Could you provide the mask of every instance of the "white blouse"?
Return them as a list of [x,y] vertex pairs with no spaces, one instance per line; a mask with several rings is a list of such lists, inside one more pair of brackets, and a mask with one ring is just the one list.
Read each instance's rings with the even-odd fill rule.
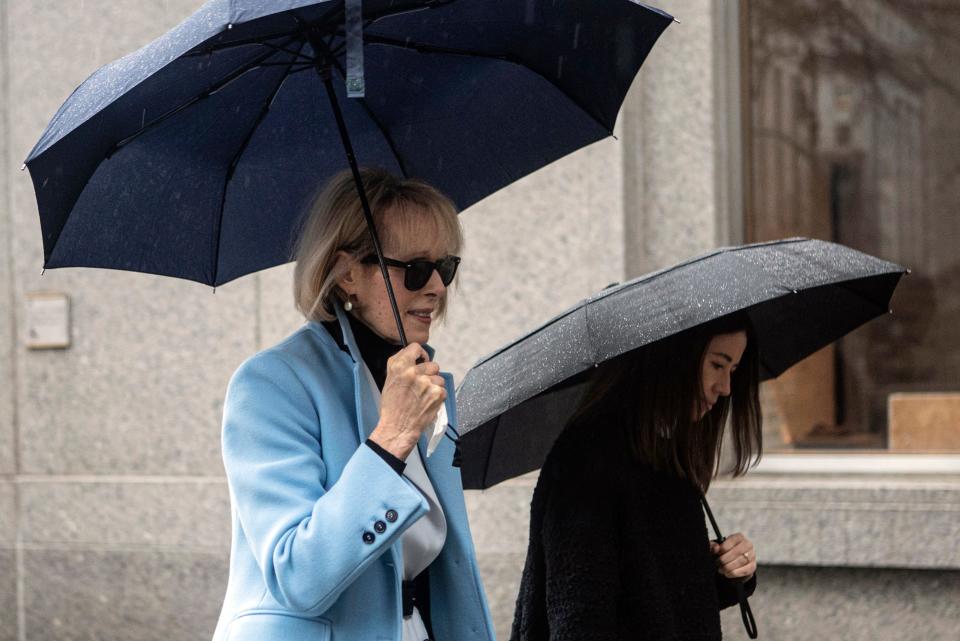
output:
[[[420,489],[429,503],[430,511],[405,531],[401,538],[403,553],[404,570],[403,574],[405,582],[411,580],[430,565],[439,554],[444,544],[446,536],[446,521],[436,494],[427,474],[417,447],[415,447],[407,458],[404,475]],[[428,638],[427,630],[415,605],[411,617],[404,617],[403,626],[403,641],[423,641]]]

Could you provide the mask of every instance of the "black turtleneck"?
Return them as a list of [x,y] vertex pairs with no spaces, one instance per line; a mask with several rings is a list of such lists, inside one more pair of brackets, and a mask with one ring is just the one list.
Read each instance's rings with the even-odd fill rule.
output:
[[[387,360],[401,349],[400,345],[391,343],[378,335],[366,325],[349,314],[347,314],[353,335],[362,359],[369,369],[378,388],[382,391],[385,382]],[[369,439],[365,443],[385,460],[397,473],[402,475],[406,466],[405,462],[392,454],[373,441]],[[346,345],[339,322],[335,320],[322,323],[343,351],[349,353],[349,349]]]

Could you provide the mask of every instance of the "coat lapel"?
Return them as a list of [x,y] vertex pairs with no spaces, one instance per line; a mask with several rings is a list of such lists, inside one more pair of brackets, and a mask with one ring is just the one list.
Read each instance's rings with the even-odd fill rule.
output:
[[[441,506],[446,514],[451,509],[457,512],[458,517],[465,517],[462,498],[462,483],[459,470],[452,465],[455,448],[451,439],[444,438],[429,459],[426,453],[430,435],[425,431],[418,442],[418,449]],[[375,428],[379,420],[378,404],[367,373],[346,313],[338,303],[334,307],[341,328],[343,339],[354,361],[353,371],[356,412],[356,420],[359,441],[363,444]],[[452,374],[442,372],[441,375],[446,382],[448,397],[445,405],[451,426],[457,426],[457,417]],[[423,346],[432,359],[435,353],[430,346]]]
[[[464,594],[456,588],[464,586],[463,581],[474,583],[479,581],[472,544],[468,529],[468,518],[462,490],[460,470],[452,465],[455,449],[454,443],[449,438],[443,438],[431,457],[426,455],[430,434],[425,432],[419,440],[417,446],[426,471],[444,514],[447,525],[447,539],[439,557],[435,573],[437,595],[437,603],[440,610],[451,594]],[[345,343],[354,362],[353,370],[358,441],[362,444],[375,428],[379,418],[379,410],[372,379],[368,374],[354,337],[345,311],[338,305],[334,305]],[[448,395],[445,405],[449,422],[455,429],[458,424],[453,379],[452,374],[440,372],[446,383]],[[389,553],[396,583],[395,588],[399,596],[404,561],[400,539],[391,546]],[[486,603],[481,598],[475,604],[483,613],[483,621],[486,629],[493,629]],[[463,577],[461,563],[471,562],[473,577]],[[428,346],[423,346],[432,359],[435,352]],[[438,618],[434,624],[443,627],[444,619]]]
[[363,443],[375,428],[379,419],[377,402],[366,373],[366,368],[355,339],[346,313],[338,303],[333,305],[339,322],[344,343],[347,347],[354,362],[353,370],[356,416],[356,423],[359,442]]

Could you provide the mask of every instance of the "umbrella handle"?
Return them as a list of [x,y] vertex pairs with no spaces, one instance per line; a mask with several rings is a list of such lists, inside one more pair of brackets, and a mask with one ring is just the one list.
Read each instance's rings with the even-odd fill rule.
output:
[[735,585],[737,593],[742,622],[750,639],[758,639],[758,633],[756,623],[746,595],[744,593],[743,583],[737,581]]
[[[737,597],[742,620],[747,633],[750,639],[754,639],[758,638],[758,633],[756,623],[746,595],[745,596],[743,585],[740,581],[735,581],[734,585],[737,593]],[[721,534],[718,525],[710,507],[706,500],[705,496],[701,494],[700,498],[701,504],[710,522],[715,535],[714,541],[718,544],[724,543],[726,537]]]
[[450,436],[449,432],[445,432],[445,436],[453,442],[455,448],[452,462],[452,466],[458,468],[462,467],[462,452],[460,446],[461,442],[459,433],[451,424],[447,424],[447,429],[455,434],[455,436]]
[[[317,67],[327,92],[339,131],[349,165],[352,172],[364,215],[384,281],[397,328],[400,342],[404,348],[408,345],[388,271],[386,266],[380,241],[375,226],[372,214],[363,183],[341,109],[336,97],[332,82],[329,62]],[[311,35],[310,39],[311,45],[317,55],[321,51],[325,51],[329,57],[329,50],[320,38]]]

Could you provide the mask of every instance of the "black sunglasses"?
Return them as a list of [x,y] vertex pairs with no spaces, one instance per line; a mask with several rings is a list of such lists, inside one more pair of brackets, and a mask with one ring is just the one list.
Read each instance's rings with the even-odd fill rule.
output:
[[[435,269],[438,273],[444,286],[449,286],[455,276],[461,260],[460,256],[448,255],[436,261],[421,259],[405,262],[385,257],[384,261],[386,265],[405,269],[404,280],[404,285],[407,290],[414,291],[422,289],[429,281]],[[362,259],[362,263],[373,264],[378,264],[377,256],[372,254]]]

